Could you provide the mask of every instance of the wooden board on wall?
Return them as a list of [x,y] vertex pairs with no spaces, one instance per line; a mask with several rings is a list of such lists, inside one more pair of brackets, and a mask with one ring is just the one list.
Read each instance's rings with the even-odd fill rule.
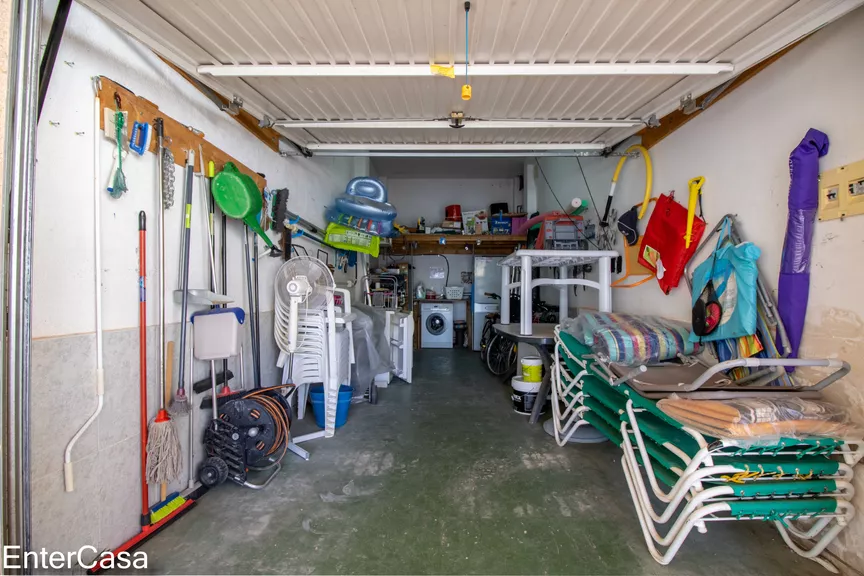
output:
[[[266,187],[266,179],[206,140],[202,132],[192,130],[187,126],[161,112],[156,104],[142,97],[136,95],[121,85],[103,76],[100,80],[99,96],[102,108],[115,109],[115,93],[120,99],[120,109],[128,114],[127,134],[131,134],[131,129],[134,122],[148,123],[152,126],[156,118],[162,118],[164,126],[165,146],[173,151],[176,165],[185,166],[186,150],[193,150],[196,155],[196,172],[200,172],[199,145],[203,151],[205,162],[214,161],[218,173],[228,161],[234,163],[240,171],[252,177],[259,189]],[[148,151],[156,153],[157,144],[155,133]],[[104,114],[100,118],[101,127],[104,131]]]
[[[406,234],[393,239],[392,247],[389,252],[394,255],[408,255],[462,254],[485,255],[508,255],[520,245],[524,245],[527,240],[527,236],[503,235],[469,235],[451,234],[447,235],[437,234]],[[441,238],[445,238],[445,244],[440,243]]]

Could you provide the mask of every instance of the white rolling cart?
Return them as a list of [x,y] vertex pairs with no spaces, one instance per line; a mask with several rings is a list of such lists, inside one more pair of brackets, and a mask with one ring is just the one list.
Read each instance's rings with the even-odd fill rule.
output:
[[[528,344],[536,348],[543,362],[544,375],[537,399],[545,398],[550,393],[554,343],[554,324],[533,324],[532,289],[541,286],[556,286],[559,291],[559,323],[568,316],[570,286],[582,285],[599,291],[599,311],[612,312],[611,260],[620,256],[616,251],[586,250],[534,250],[527,249],[516,251],[501,261],[501,323],[494,326],[496,331],[515,341]],[[598,281],[581,278],[569,278],[570,267],[594,263],[598,271]],[[564,424],[558,408],[558,391],[553,389],[553,415],[550,426],[544,426],[549,434],[556,435]],[[510,323],[510,303],[509,294],[516,289],[520,295],[520,321],[518,326]],[[558,268],[560,278],[532,278],[532,268]],[[583,426],[583,435],[572,435],[572,441],[597,441],[593,430]],[[538,400],[535,404],[528,422],[533,425],[538,421],[544,402]],[[520,269],[519,281],[511,282],[511,272],[516,268]]]

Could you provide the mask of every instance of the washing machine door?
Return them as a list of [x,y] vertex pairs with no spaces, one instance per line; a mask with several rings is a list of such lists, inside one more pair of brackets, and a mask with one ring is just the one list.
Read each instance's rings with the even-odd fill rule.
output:
[[425,325],[426,328],[429,333],[436,336],[443,334],[447,327],[445,318],[442,313],[434,312],[427,317]]

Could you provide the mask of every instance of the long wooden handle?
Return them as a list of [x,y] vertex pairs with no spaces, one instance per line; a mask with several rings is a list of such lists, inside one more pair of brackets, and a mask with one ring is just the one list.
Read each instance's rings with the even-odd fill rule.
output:
[[[165,377],[165,402],[166,408],[172,397],[173,364],[174,350],[174,341],[168,341],[167,344],[165,368],[166,372]],[[167,484],[164,483],[160,485],[160,501],[164,502],[167,497]]]

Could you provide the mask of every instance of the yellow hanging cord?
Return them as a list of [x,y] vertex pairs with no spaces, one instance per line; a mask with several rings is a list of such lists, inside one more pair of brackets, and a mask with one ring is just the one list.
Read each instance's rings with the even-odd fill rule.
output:
[[753,472],[739,472],[734,474],[730,476],[726,475],[721,476],[721,479],[731,483],[744,484],[746,480],[754,480],[762,477],[763,473],[761,472],[751,471]]
[[628,158],[630,153],[636,151],[640,152],[645,164],[646,174],[646,187],[643,202],[638,215],[638,219],[642,219],[648,207],[651,196],[653,177],[653,169],[651,159],[647,149],[643,145],[635,144],[627,148],[618,163],[614,172],[612,180],[612,190],[609,195],[612,196],[616,187],[618,178],[625,162]]

